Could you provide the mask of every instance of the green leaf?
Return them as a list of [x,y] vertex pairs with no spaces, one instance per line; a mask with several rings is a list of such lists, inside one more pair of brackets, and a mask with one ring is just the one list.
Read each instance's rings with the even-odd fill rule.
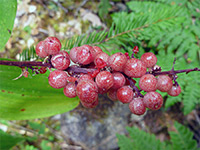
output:
[[17,0],[1,0],[0,7],[0,34],[1,32],[0,37],[1,40],[0,45],[0,51],[2,50],[8,40],[11,35],[12,29],[13,29],[14,21],[16,15],[17,5]]
[[0,150],[7,150],[14,146],[19,142],[23,141],[24,139],[22,137],[12,136],[9,134],[1,130],[0,131],[0,142],[1,140],[0,145]]
[[67,98],[63,93],[62,89],[53,89],[48,83],[48,73],[35,75],[35,76],[31,75],[27,78],[23,77],[17,80],[12,80],[21,74],[21,69],[17,67],[0,65],[0,81],[1,79],[0,86],[0,118],[10,120],[16,120],[31,119],[51,116],[69,111],[75,108],[79,103],[78,98]]
[[134,149],[134,147],[133,140],[123,135],[118,134],[116,135],[118,140],[118,145],[120,148],[120,150],[129,150]]
[[193,138],[193,133],[187,128],[177,122],[176,121],[174,125],[176,129],[176,132],[169,132],[171,138],[172,144],[174,150],[196,150],[197,148],[197,143]]

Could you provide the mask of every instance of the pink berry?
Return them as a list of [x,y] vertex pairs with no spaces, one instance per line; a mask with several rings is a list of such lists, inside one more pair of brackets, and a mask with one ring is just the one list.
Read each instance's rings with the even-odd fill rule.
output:
[[154,75],[150,74],[146,74],[142,76],[139,81],[139,87],[143,90],[147,92],[154,91],[157,89],[157,80]]
[[105,64],[107,64],[109,56],[109,55],[103,52],[100,53],[96,56],[94,60],[94,64],[97,65],[97,59],[100,58],[105,62],[107,63]]
[[69,83],[64,87],[63,91],[65,96],[69,97],[70,98],[76,97],[76,87],[74,83]]
[[128,60],[127,61],[127,62],[124,67],[124,72],[127,76],[135,78],[139,78],[143,76],[146,72],[147,69],[146,68],[145,64],[141,61],[139,59],[133,58]]
[[157,89],[161,91],[161,92],[165,92],[169,91],[172,87],[173,86],[173,82],[171,78],[169,76],[165,75],[160,75],[159,77],[158,75],[157,82]]
[[49,74],[48,81],[51,87],[52,85],[52,87],[57,89],[65,87],[67,84],[67,77],[68,77],[66,72],[58,70],[56,70],[54,71]]
[[133,98],[134,94],[132,89],[128,86],[125,86],[121,87],[121,88],[117,90],[117,96],[118,100],[122,102],[123,103],[127,103],[131,102],[131,101]]
[[155,56],[156,55],[151,52],[146,52],[148,53],[145,53],[142,55],[140,60],[144,62],[147,68],[150,68],[154,66],[157,62],[157,57]]
[[143,98],[134,98],[129,104],[129,108],[133,114],[138,115],[142,115],[146,112],[146,108],[143,101]]
[[49,37],[45,39],[44,42],[44,47],[45,51],[48,55],[52,55],[56,54],[60,51],[61,47],[61,44],[59,39],[55,37]]
[[97,99],[91,103],[86,103],[82,101],[80,101],[83,107],[88,108],[95,108],[98,104],[98,96]]
[[45,52],[44,47],[44,41],[40,41],[36,46],[36,53],[39,57],[44,58],[48,56],[49,55]]
[[144,96],[143,101],[146,107],[153,110],[157,110],[161,108],[163,103],[163,99],[161,95],[159,93],[155,92],[149,92]]
[[167,93],[171,96],[178,96],[181,92],[181,88],[178,84],[178,86],[172,86],[172,87]]
[[103,52],[101,48],[97,46],[95,46],[91,47],[95,50],[95,56],[96,56],[101,53]]
[[70,59],[75,63],[77,63],[78,62],[77,53],[79,49],[78,48],[80,47],[75,47],[70,50],[70,54],[68,55],[70,55]]
[[83,76],[82,74],[78,80],[78,82],[82,81],[86,80],[85,81],[89,80],[94,81],[92,77],[87,74],[83,74]]
[[114,79],[114,83],[112,87],[111,88],[116,90],[117,89],[118,89],[125,85],[126,80],[123,74],[122,74],[118,72],[114,72],[116,73],[112,73]]
[[106,71],[101,71],[103,72],[98,73],[95,80],[96,83],[99,88],[105,91],[109,89],[113,86],[114,82],[113,76],[110,72]]
[[84,46],[79,47],[77,53],[77,59],[79,64],[85,65],[89,64],[94,61],[95,55],[95,51],[91,46],[87,45],[82,45]]
[[61,51],[56,54],[54,55],[53,56],[51,59],[51,62],[54,67],[59,70],[64,70],[68,68],[70,64],[70,60],[69,55],[68,53],[64,51]]
[[79,82],[76,88],[76,91],[77,95],[82,102],[87,103],[91,103],[95,101],[98,97],[98,88],[95,82],[93,81],[89,80],[87,81],[83,81]]
[[117,53],[116,53],[110,56],[108,60],[108,64],[113,70],[114,71],[121,71],[122,73],[125,63],[126,65],[127,59],[126,55],[120,52],[119,52]]
[[117,101],[118,100],[117,95],[117,90],[113,89],[110,89],[107,93],[108,98],[114,101]]

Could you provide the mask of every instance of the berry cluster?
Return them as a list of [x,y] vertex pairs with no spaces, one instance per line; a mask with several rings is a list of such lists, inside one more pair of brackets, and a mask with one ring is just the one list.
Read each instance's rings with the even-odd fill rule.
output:
[[[62,88],[65,95],[71,98],[78,96],[82,105],[87,108],[93,108],[98,105],[98,93],[102,94],[106,93],[111,100],[115,101],[119,100],[123,103],[129,103],[129,107],[132,113],[139,115],[145,114],[146,108],[154,110],[160,109],[163,103],[163,98],[156,90],[167,93],[172,96],[178,96],[182,90],[176,81],[176,75],[159,75],[161,68],[156,65],[157,59],[153,53],[149,52],[142,55],[140,59],[134,58],[134,55],[139,51],[137,45],[133,49],[133,56],[129,57],[128,53],[124,54],[120,52],[114,54],[110,56],[102,51],[102,49],[96,46],[83,45],[79,47],[75,47],[71,49],[69,54],[65,51],[61,51],[61,42],[55,37],[48,37],[43,41],[39,42],[36,47],[36,52],[38,56],[43,58],[48,57],[49,62],[53,68],[58,70],[51,71],[48,79],[50,86],[57,89]],[[132,78],[140,78],[139,83],[140,89],[135,86],[136,81]],[[142,90],[148,93],[144,95],[140,94]],[[76,65],[69,65],[73,62]]]

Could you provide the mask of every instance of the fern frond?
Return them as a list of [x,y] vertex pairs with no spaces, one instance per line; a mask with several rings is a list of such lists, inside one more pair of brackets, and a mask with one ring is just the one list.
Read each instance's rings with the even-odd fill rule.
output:
[[120,150],[135,150],[134,143],[133,145],[133,140],[123,135],[118,134],[116,135],[118,140],[118,145],[120,148]]
[[32,46],[32,47],[24,49],[22,52],[22,53],[19,54],[19,56],[18,60],[23,61],[27,61],[36,60],[38,57],[36,54],[35,48]]
[[175,121],[174,127],[175,125],[176,132],[169,132],[171,138],[172,146],[174,150],[197,150],[197,143],[193,138],[192,140],[193,136],[193,133],[187,128],[180,124],[176,122]]

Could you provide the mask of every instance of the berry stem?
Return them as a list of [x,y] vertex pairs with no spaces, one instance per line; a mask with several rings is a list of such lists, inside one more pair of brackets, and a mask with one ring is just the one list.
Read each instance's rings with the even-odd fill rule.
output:
[[136,87],[134,82],[133,81],[130,77],[128,77],[129,83],[130,81],[130,86],[132,87],[135,92],[137,92],[138,96],[143,97],[144,97],[140,92],[138,88]]

